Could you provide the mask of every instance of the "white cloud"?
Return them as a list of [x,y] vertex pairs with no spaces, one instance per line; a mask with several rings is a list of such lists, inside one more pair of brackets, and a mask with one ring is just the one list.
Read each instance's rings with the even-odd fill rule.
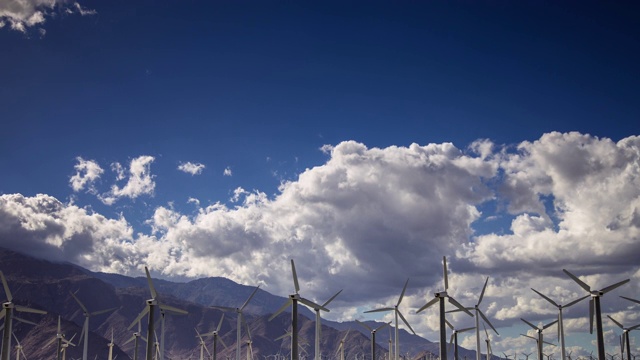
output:
[[185,162],[187,163],[182,163],[178,166],[178,170],[179,170],[192,175],[197,175],[201,174],[205,167],[205,165],[200,163],[199,163]]
[[223,175],[226,176],[232,176],[232,171],[230,167],[226,167],[223,172]]
[[93,183],[100,178],[104,171],[95,160],[85,160],[81,157],[76,157],[77,163],[74,167],[77,173],[71,177],[69,182],[74,192],[78,192],[84,190],[85,186],[91,194],[97,192],[93,184]]
[[[150,165],[156,159],[151,156],[141,156],[132,160],[130,164],[128,173],[129,177],[127,182],[122,188],[117,185],[112,185],[111,190],[108,192],[99,196],[102,202],[108,205],[114,204],[119,198],[126,197],[134,199],[142,195],[153,195],[155,187],[155,183],[151,174]],[[118,174],[118,180],[125,180],[125,175],[122,166],[117,162],[111,166]]]
[[83,16],[96,14],[96,11],[84,8],[77,2],[73,3],[71,7],[68,7],[67,2],[62,0],[0,0],[0,28],[8,23],[11,29],[22,32],[26,32],[27,28],[33,27],[37,25],[41,25],[46,21],[46,17],[50,16],[56,6],[65,8],[64,12],[69,13],[77,13]]
[[[130,272],[144,264],[171,276],[224,276],[246,284],[264,284],[265,290],[284,296],[292,291],[288,259],[295,258],[301,289],[306,297],[325,299],[341,288],[347,289],[333,302],[335,308],[350,314],[395,302],[406,278],[411,278],[401,309],[416,331],[434,340],[437,327],[437,312],[431,309],[419,314],[412,313],[442,289],[441,257],[449,256],[449,293],[464,305],[475,305],[486,276],[491,276],[481,307],[497,328],[522,323],[519,318],[546,323],[556,317],[557,309],[529,289],[534,288],[563,305],[585,294],[583,290],[561,271],[565,267],[597,289],[632,276],[633,281],[603,297],[609,313],[633,323],[632,310],[617,294],[639,297],[640,289],[636,255],[640,252],[640,138],[632,137],[616,142],[575,133],[550,133],[533,142],[523,142],[515,152],[481,141],[463,151],[449,143],[380,148],[369,148],[352,140],[324,148],[329,154],[326,163],[303,171],[295,181],[284,182],[273,198],[257,190],[235,189],[230,206],[218,203],[197,210],[197,214],[184,214],[171,207],[158,207],[148,222],[152,233],[133,235],[125,219],[110,220],[43,195],[31,198],[6,194],[0,203],[0,245],[12,247],[10,239],[27,238],[26,243],[46,256],[48,252],[96,270]],[[131,196],[153,193],[154,183],[150,172],[151,156],[132,160],[127,184],[110,195]],[[500,217],[513,216],[511,233],[474,235],[474,223],[481,218],[480,207],[491,200],[505,205]],[[586,301],[565,310],[565,329],[569,335],[588,332]],[[533,348],[526,338],[495,338],[494,352]],[[467,327],[464,315],[452,315],[458,326]],[[74,241],[85,244],[72,252],[64,246]],[[116,271],[110,262],[114,252],[120,255]],[[104,249],[105,234],[110,234],[108,251]],[[343,318],[337,311],[328,315]]]

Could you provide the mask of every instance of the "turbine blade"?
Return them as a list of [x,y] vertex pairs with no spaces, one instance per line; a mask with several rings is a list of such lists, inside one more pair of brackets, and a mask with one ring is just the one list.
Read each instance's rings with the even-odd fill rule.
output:
[[630,327],[626,330],[630,331],[635,330],[639,328],[640,328],[640,324],[636,324],[638,325],[635,325],[631,327]]
[[118,309],[118,307],[114,307],[114,308],[107,309],[96,311],[90,314],[92,316],[94,316],[102,314],[113,311],[117,309]]
[[628,297],[620,296],[622,298],[636,303],[640,304],[640,300],[633,299]]
[[530,289],[546,300],[552,304],[557,307],[561,306],[559,305],[554,301],[548,297],[536,290],[532,288]]
[[356,322],[365,328],[370,332],[374,331],[373,330],[371,327],[364,323],[356,319]]
[[489,325],[497,335],[499,335],[497,331],[490,321],[489,320],[484,314],[481,310],[478,309],[478,311],[480,315],[484,321],[485,323],[489,324]]
[[388,322],[381,325],[375,329],[373,330],[377,332],[378,331],[391,324],[391,321]]
[[594,311],[594,307],[595,305],[594,300],[592,297],[589,302],[589,309],[590,327],[590,334],[593,334],[593,329]]
[[45,348],[52,344],[53,342],[57,340],[57,337],[55,337],[53,338],[42,346],[44,347],[41,348]]
[[545,344],[552,345],[553,346],[557,346],[555,344],[545,341],[542,342]]
[[486,288],[488,283],[489,277],[486,278],[486,279],[483,287],[477,304],[475,305],[478,306],[479,306],[483,299],[483,297],[485,293]]
[[436,297],[423,306],[418,310],[417,309],[416,313],[419,313],[428,308],[436,303],[441,299],[437,297]]
[[219,332],[223,322],[224,316],[224,314],[223,314],[220,320],[216,329],[216,332]]
[[470,328],[466,328],[456,331],[459,333],[465,332],[468,331],[475,329],[475,327],[468,327]]
[[171,306],[163,304],[160,304],[159,307],[162,310],[168,311],[174,313],[183,315],[187,315],[188,313],[188,311]]
[[564,272],[577,283],[577,284],[588,292],[589,292],[590,294],[591,290],[589,286],[567,270],[565,269],[563,269],[563,273]]
[[297,274],[295,268],[294,260],[292,258],[291,260],[291,265],[293,278],[295,291],[296,295],[298,293],[300,289],[298,281]]
[[408,284],[409,278],[408,278],[405,283],[403,289],[396,305],[397,306],[399,306],[403,298]]
[[225,311],[231,311],[235,312],[236,310],[236,308],[221,306],[211,306],[211,308],[212,308]]
[[447,266],[446,258],[447,257],[443,256],[443,278],[445,291],[447,291],[448,287],[448,283]]
[[226,350],[228,347],[223,340],[222,337],[218,337],[218,339],[224,347]]
[[539,328],[526,320],[522,318],[520,318],[520,319],[531,327],[536,330],[539,330]]
[[157,298],[157,293],[151,279],[150,273],[147,266],[145,266],[145,271],[148,284],[151,294],[152,298],[155,299]]
[[627,279],[614,284],[609,286],[601,290],[601,291],[603,294],[608,292],[616,288],[629,282],[630,280],[631,279]]
[[337,297],[343,290],[342,289],[335,294],[328,300],[321,306],[325,307]]
[[9,288],[5,277],[2,271],[0,271],[0,276],[8,302],[12,302],[12,295]]
[[254,296],[258,290],[260,286],[257,286],[254,290],[249,297],[240,308],[240,311],[242,311],[248,304]]
[[[82,340],[85,335],[85,326],[83,326],[81,332],[79,339],[79,341],[83,341]],[[85,318],[85,323],[87,322],[88,318]]]
[[134,340],[135,339],[135,335],[132,336],[132,337],[128,339],[125,343],[122,344],[125,345]]
[[241,313],[240,312],[241,320],[242,324],[244,325],[246,330],[249,341],[251,341],[251,337],[250,330],[246,322],[244,315]]
[[83,311],[87,314],[89,314],[89,312],[82,302],[81,302],[73,292],[69,292],[74,299],[79,305]]
[[350,328],[349,328],[346,333],[342,340],[343,343],[346,339],[350,331]]
[[450,329],[455,331],[455,329],[451,323],[446,319],[445,318],[445,323]]
[[276,316],[283,312],[291,303],[292,305],[292,301],[290,298],[285,304],[280,307],[268,320],[269,321],[273,320]]
[[449,345],[450,343],[450,345],[453,344],[454,336],[455,338],[455,333],[452,333],[450,339]]
[[301,303],[315,310],[316,309],[322,310],[328,312],[330,311],[320,305],[313,302],[307,299],[301,297],[297,300]]
[[403,321],[406,325],[411,331],[415,336],[416,334],[415,332],[403,315],[399,310],[396,310],[398,314]]
[[557,320],[555,320],[547,324],[542,327],[543,330],[546,329],[555,324],[559,321]]
[[[0,312],[0,319],[4,318],[4,317],[6,314],[6,309],[3,308]],[[2,325],[4,325],[3,323]]]
[[611,319],[619,328],[624,329],[623,325],[617,321],[612,317],[609,315],[606,316]]
[[567,308],[585,299],[589,297],[591,295],[586,295],[569,303],[563,306],[563,308]]
[[43,310],[35,309],[23,306],[17,305],[15,305],[15,310],[21,312],[26,312],[30,313],[43,314],[41,315],[47,314],[47,312]]
[[447,296],[449,302],[458,308],[462,311],[468,314],[469,316],[474,317],[474,315],[464,307],[452,297],[451,296]]
[[12,315],[12,319],[20,321],[20,322],[36,326],[37,324],[37,323],[21,318],[14,315],[13,317]]
[[143,316],[149,312],[149,308],[150,307],[146,306],[145,307],[142,311],[129,326],[127,329],[129,330],[137,323],[139,323]]
[[391,311],[395,310],[395,308],[389,307],[385,308],[376,309],[372,310],[364,311],[364,313],[381,312],[387,311]]
[[557,333],[557,341],[560,342],[561,338],[560,340],[561,335],[560,330],[560,311],[558,314],[557,322],[558,320]]

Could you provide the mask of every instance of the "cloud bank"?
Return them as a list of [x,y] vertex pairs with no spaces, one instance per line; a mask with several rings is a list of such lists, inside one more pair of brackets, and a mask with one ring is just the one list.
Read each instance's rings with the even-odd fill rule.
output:
[[0,28],[8,25],[9,28],[24,33],[29,28],[43,25],[47,18],[54,16],[53,10],[57,7],[63,8],[65,13],[70,14],[78,14],[82,16],[91,15],[96,15],[96,11],[82,7],[77,1],[69,5],[69,2],[62,0],[0,0]]
[[[402,310],[417,331],[431,339],[438,324],[435,310],[416,315],[412,313],[441,289],[441,259],[444,254],[450,259],[450,294],[464,304],[475,304],[486,276],[491,278],[481,307],[497,326],[509,326],[524,317],[533,322],[555,317],[555,309],[530,290],[531,286],[562,304],[584,295],[584,291],[561,272],[566,267],[597,289],[629,277],[633,280],[620,293],[638,297],[640,276],[636,256],[640,251],[640,137],[632,136],[616,142],[578,133],[550,133],[533,142],[523,142],[515,146],[498,146],[485,139],[462,149],[449,143],[371,148],[351,140],[323,148],[329,159],[323,164],[303,171],[296,180],[283,183],[276,196],[238,188],[230,204],[218,203],[204,207],[197,206],[196,214],[184,214],[168,206],[158,206],[147,222],[150,232],[134,234],[125,217],[110,219],[73,204],[65,204],[47,194],[28,198],[18,194],[0,196],[0,246],[55,259],[64,259],[95,270],[137,275],[145,264],[169,277],[225,276],[245,284],[261,284],[272,293],[286,295],[292,291],[288,258],[295,259],[303,293],[322,300],[341,288],[348,288],[335,302],[333,316],[396,302],[405,279],[411,278]],[[153,194],[155,184],[149,169],[154,157],[144,156],[132,160],[127,174],[121,165],[112,167],[127,182],[123,187],[115,186],[102,199],[134,198],[142,194]],[[86,188],[99,176],[97,169],[80,158],[70,184],[76,192]],[[511,224],[507,233],[476,233],[476,226],[485,219],[498,217]],[[584,305],[577,305],[566,312],[568,331],[584,331]],[[526,339],[505,337],[491,344],[496,352],[514,346],[533,348]],[[606,299],[621,320],[629,319],[633,311],[613,294]],[[488,204],[494,204],[497,212],[483,213]],[[465,328],[463,315],[451,318]]]

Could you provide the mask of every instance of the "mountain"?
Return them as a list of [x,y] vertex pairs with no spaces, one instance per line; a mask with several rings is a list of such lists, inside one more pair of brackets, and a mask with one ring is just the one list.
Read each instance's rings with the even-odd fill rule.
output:
[[[133,358],[134,341],[127,342],[138,328],[127,329],[145,306],[145,302],[150,296],[146,278],[93,272],[72,264],[50,262],[0,248],[0,267],[14,296],[14,303],[48,311],[47,316],[20,312],[19,316],[38,324],[34,326],[14,321],[14,332],[29,359],[42,359],[55,357],[56,345],[43,346],[56,336],[57,320],[61,316],[61,328],[67,339],[73,338],[75,345],[67,349],[67,358],[82,358],[82,345],[79,340],[84,318],[82,312],[70,293],[74,292],[90,312],[117,307],[114,311],[90,317],[89,358],[107,359],[109,341],[114,331],[114,356],[123,359]],[[225,278],[211,277],[181,283],[158,279],[152,279],[162,303],[189,311],[187,315],[166,315],[165,359],[181,359],[198,356],[200,351],[195,328],[202,333],[214,330],[223,315],[222,311],[209,307],[213,305],[235,307],[243,304],[256,287],[240,285]],[[286,333],[292,318],[286,311],[271,321],[267,320],[287,299],[259,289],[244,313],[251,333],[253,353],[257,359],[278,354],[286,356],[290,353],[290,339],[273,340]],[[370,354],[369,332],[355,322],[337,323],[323,319],[321,346],[325,357],[335,357],[340,340],[349,332],[344,345],[347,359]],[[304,306],[299,306],[299,319],[300,357],[314,357],[315,314]],[[438,354],[438,344],[400,330],[400,341],[403,354],[413,359],[429,353]],[[218,359],[235,359],[236,325],[236,313],[224,313],[220,334],[228,348],[218,344]],[[377,339],[377,354],[386,354],[388,343],[382,331]],[[461,348],[461,356],[475,357],[475,352]],[[139,359],[144,356],[146,343],[139,344]],[[142,322],[142,333],[146,337],[146,315]],[[243,329],[243,358],[247,339]],[[369,322],[370,327],[378,327],[381,323]]]

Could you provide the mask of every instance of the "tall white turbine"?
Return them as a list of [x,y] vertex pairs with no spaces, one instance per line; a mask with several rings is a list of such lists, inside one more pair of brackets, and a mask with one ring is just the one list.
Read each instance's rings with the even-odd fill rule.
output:
[[395,319],[395,360],[399,360],[399,323],[398,318],[400,317],[407,327],[411,330],[414,335],[416,334],[406,319],[400,311],[399,306],[404,296],[408,283],[409,279],[407,279],[404,285],[403,289],[399,298],[396,304],[392,307],[388,307],[366,311],[363,313],[383,312],[390,311],[394,311]]
[[445,316],[445,298],[448,298],[448,301],[462,311],[473,317],[473,314],[465,308],[452,297],[448,295],[447,291],[448,289],[448,278],[446,257],[443,257],[443,275],[444,291],[435,293],[435,298],[430,301],[419,309],[416,313],[420,313],[434,304],[439,303],[440,327],[440,342],[439,346],[440,352],[440,359],[447,359],[447,344]]
[[258,290],[260,286],[257,286],[245,302],[240,307],[236,308],[227,307],[221,306],[211,306],[214,308],[226,311],[231,311],[236,312],[237,316],[237,325],[236,354],[236,360],[240,360],[241,348],[241,330],[242,324],[244,320],[243,309],[247,306]]
[[[145,265],[145,271],[147,280],[151,295],[150,299],[146,300],[146,305],[143,310],[130,325],[127,329],[130,329],[144,317],[148,312],[148,323],[147,336],[151,338],[151,334],[155,334],[155,323],[154,319],[156,306],[161,312],[165,312],[169,311],[178,314],[188,314],[187,311],[161,303],[152,281],[148,267]],[[146,360],[152,360],[154,353],[154,343],[148,338],[146,352]],[[164,342],[159,343],[160,350],[156,350],[159,354],[160,360],[163,360],[164,352]],[[164,315],[162,318],[161,339],[164,339]]]
[[315,360],[321,360],[320,344],[321,332],[321,320],[320,311],[324,309],[327,311],[330,311],[326,307],[343,291],[340,290],[324,303],[320,306],[314,306],[313,309],[315,312],[315,332],[316,330],[315,337]]
[[449,321],[445,319],[445,322],[447,325],[452,331],[449,344],[454,346],[454,360],[458,360],[459,359],[458,354],[458,334],[461,333],[475,329],[473,328],[475,327],[471,327],[460,329],[456,329]]
[[[626,348],[627,356],[628,360],[632,360],[631,359],[629,332],[637,329],[640,328],[640,324],[635,325],[630,327],[624,327],[623,324],[617,321],[612,317],[608,315],[609,319],[611,320],[619,327],[623,330],[621,337],[621,348],[623,353],[625,349],[625,345],[626,343]],[[624,360],[623,356],[621,356],[621,360]]]
[[563,309],[571,306],[589,297],[589,295],[580,298],[570,302],[566,305],[562,305],[557,303],[548,297],[536,290],[532,288],[532,290],[550,303],[558,308],[558,339],[561,345],[561,360],[566,360],[565,339],[564,335],[563,318]]
[[292,345],[291,356],[292,360],[299,360],[298,353],[298,311],[297,307],[299,302],[313,309],[318,308],[324,311],[328,312],[330,311],[323,306],[315,303],[307,299],[303,298],[299,295],[300,288],[295,267],[294,260],[291,258],[291,266],[294,285],[295,293],[290,295],[288,300],[269,318],[269,322],[282,312],[291,304],[292,310],[292,334],[291,347]]
[[350,329],[348,329],[346,333],[340,342],[338,348],[336,352],[336,356],[339,352],[340,354],[340,359],[338,360],[345,360],[345,349],[344,345],[347,337],[350,331]]
[[46,311],[31,308],[14,304],[12,295],[7,283],[6,279],[1,270],[0,273],[0,277],[5,293],[7,301],[2,304],[2,309],[0,312],[0,319],[4,318],[4,330],[1,356],[1,360],[9,360],[11,347],[12,320],[14,319],[26,323],[35,325],[34,323],[18,317],[13,314],[14,310],[20,312],[34,313],[41,314],[46,314]]
[[527,324],[535,330],[537,334],[537,340],[538,360],[543,360],[543,345],[544,341],[543,336],[543,331],[558,322],[558,320],[556,320],[540,327],[537,326],[526,320],[522,318],[520,319]]
[[598,355],[598,360],[606,360],[604,338],[602,324],[600,298],[604,294],[630,281],[630,279],[624,280],[604,288],[601,290],[591,290],[590,286],[583,282],[577,277],[565,269],[562,270],[579,285],[591,295],[589,310],[590,314],[590,333],[593,333],[593,317],[595,311],[596,324]]
[[376,345],[376,332],[389,325],[392,322],[388,322],[381,325],[375,328],[372,328],[366,324],[357,320],[356,321],[356,322],[368,330],[371,334],[371,358],[372,360],[376,360],[376,353],[375,349]]
[[212,331],[201,335],[203,336],[201,337],[213,337],[213,351],[212,360],[217,360],[217,344],[218,340],[222,343],[225,348],[227,348],[227,346],[219,335],[220,330],[224,319],[224,314],[223,314],[215,330]]
[[89,317],[106,313],[117,309],[117,307],[91,312],[90,313],[86,307],[73,292],[70,292],[71,295],[78,304],[82,310],[85,318],[79,341],[84,341],[83,346],[83,355],[82,360],[88,360],[88,348],[89,326]]

